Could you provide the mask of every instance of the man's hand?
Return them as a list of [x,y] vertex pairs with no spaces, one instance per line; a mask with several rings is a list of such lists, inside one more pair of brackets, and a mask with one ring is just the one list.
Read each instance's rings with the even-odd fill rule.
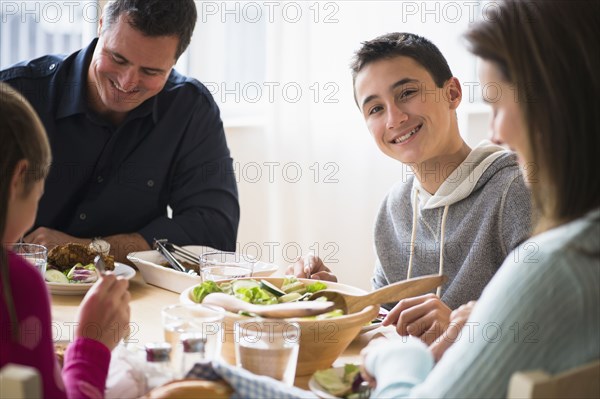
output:
[[383,326],[395,324],[398,334],[404,336],[411,335],[419,338],[429,346],[435,339],[442,335],[447,328],[450,322],[451,309],[447,306],[435,294],[427,294],[421,296],[405,299],[399,302],[388,314],[382,322]]
[[335,282],[337,282],[337,278],[324,264],[320,258],[313,255],[309,255],[304,259],[300,258],[293,264],[288,266],[285,274],[292,274],[299,278],[308,278],[318,280],[325,280]]
[[441,336],[430,345],[430,349],[434,357],[436,362],[439,361],[445,352],[460,336],[460,332],[469,318],[476,301],[471,301],[466,304],[462,305],[451,313],[449,326]]
[[44,227],[40,227],[24,237],[24,242],[29,243],[39,244],[51,249],[58,245],[64,245],[68,243],[77,243],[85,245],[90,244],[91,239],[80,238],[69,235],[60,231]]
[[[130,252],[151,250],[151,248],[145,239],[138,233],[132,233],[130,234],[119,234],[101,238],[111,244],[110,254],[115,257],[115,261],[123,263],[129,263],[126,257]],[[72,236],[62,232],[45,227],[40,227],[24,237],[24,242],[38,244],[46,246],[49,250],[58,245],[64,245],[68,243],[76,243],[88,246],[91,242],[93,238],[81,238]]]
[[110,350],[114,349],[122,338],[129,332],[130,310],[129,304],[130,296],[128,290],[128,281],[108,273],[100,278],[88,292],[81,303],[77,319],[78,323],[75,334],[76,338],[82,337],[94,339],[104,344]]

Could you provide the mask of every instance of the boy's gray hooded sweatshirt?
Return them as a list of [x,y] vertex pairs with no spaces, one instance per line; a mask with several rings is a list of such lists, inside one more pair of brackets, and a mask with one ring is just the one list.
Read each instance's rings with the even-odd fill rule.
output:
[[393,186],[383,202],[378,215],[375,227],[375,246],[377,258],[372,285],[375,289],[407,278],[440,273],[448,276],[448,280],[437,294],[452,310],[471,300],[476,300],[509,253],[530,235],[531,219],[531,209],[530,196],[519,169],[515,154],[491,143],[484,141],[472,150],[465,160],[442,184],[434,195],[427,193],[413,176]]

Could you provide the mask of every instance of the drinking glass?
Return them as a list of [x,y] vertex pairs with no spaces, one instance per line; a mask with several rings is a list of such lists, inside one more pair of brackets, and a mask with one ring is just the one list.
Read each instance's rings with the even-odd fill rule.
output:
[[200,337],[205,341],[203,346],[204,356],[204,360],[211,361],[220,357],[224,329],[222,323],[225,312],[223,308],[211,305],[193,304],[176,304],[164,307],[161,312],[163,329],[166,342],[170,343],[172,347],[171,362],[173,370],[179,371],[182,360],[183,347],[181,343],[181,336],[187,334],[194,333],[194,337]]
[[281,381],[290,386],[294,383],[300,340],[300,327],[298,323],[281,320],[273,320],[256,318],[251,320],[236,322],[234,326],[235,340],[236,365],[245,369],[255,374],[269,376]]
[[44,277],[47,265],[47,248],[44,246],[36,244],[22,243],[15,243],[10,245],[10,247],[13,252],[21,256],[36,267]]
[[207,252],[200,255],[200,273],[203,281],[210,280],[214,281],[246,277],[251,277],[256,259],[248,255],[232,252],[215,251],[213,252]]

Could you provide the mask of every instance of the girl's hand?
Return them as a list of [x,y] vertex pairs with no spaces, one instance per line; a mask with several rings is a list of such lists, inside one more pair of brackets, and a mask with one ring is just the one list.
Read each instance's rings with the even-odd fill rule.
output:
[[130,311],[129,303],[130,299],[130,294],[128,290],[128,280],[115,276],[109,272],[101,277],[86,294],[79,308],[78,322],[75,334],[75,338],[84,337],[94,339],[104,344],[111,351],[129,331]]

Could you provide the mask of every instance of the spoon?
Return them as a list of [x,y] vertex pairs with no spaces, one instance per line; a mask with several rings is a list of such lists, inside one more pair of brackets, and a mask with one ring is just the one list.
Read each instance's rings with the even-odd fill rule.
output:
[[443,275],[428,275],[397,282],[363,295],[352,295],[332,289],[326,289],[315,293],[310,297],[310,301],[322,296],[335,303],[335,307],[343,310],[345,314],[354,313],[360,311],[369,305],[377,305],[397,301],[425,293],[443,284],[448,278]]
[[236,313],[240,311],[244,311],[268,318],[286,318],[310,316],[324,313],[333,310],[335,306],[333,302],[324,301],[312,302],[293,302],[270,305],[257,305],[248,303],[233,296],[223,293],[211,293],[204,298],[201,304],[208,304],[217,305],[231,312]]

